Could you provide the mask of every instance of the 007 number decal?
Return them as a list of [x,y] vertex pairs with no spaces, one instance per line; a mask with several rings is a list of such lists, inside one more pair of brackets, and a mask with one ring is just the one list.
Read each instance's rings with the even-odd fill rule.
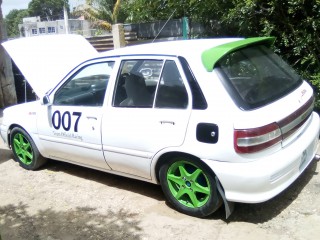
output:
[[74,125],[74,132],[78,132],[78,125],[80,118],[82,114],[81,112],[73,112],[72,114],[68,111],[64,112],[61,116],[60,110],[59,112],[58,110],[54,112],[52,116],[52,124],[55,129],[58,130],[62,127],[65,131],[69,131],[71,129],[72,123],[72,116],[75,116],[76,118]]

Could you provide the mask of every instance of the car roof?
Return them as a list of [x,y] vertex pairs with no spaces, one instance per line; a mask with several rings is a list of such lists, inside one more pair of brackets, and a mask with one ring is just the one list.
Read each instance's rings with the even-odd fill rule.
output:
[[227,54],[235,50],[254,44],[263,44],[272,45],[275,39],[276,38],[270,37],[257,37],[255,38],[249,38],[245,39],[241,38],[227,38],[205,39],[182,40],[161,42],[137,45],[133,46],[126,47],[105,52],[101,53],[101,57],[140,55],[159,55],[178,56],[182,56],[186,58],[191,62],[195,61],[202,62],[207,71],[212,71],[217,61]]
[[240,38],[222,38],[218,39],[203,39],[183,40],[171,41],[151,43],[130,46],[113,50],[106,51],[101,53],[102,56],[110,56],[137,55],[146,55],[150,54],[155,55],[162,55],[181,56],[185,56],[192,55],[196,52],[200,54],[207,49],[227,43],[235,41],[240,40]]
[[225,54],[249,45],[259,43],[270,44],[275,39],[268,37],[243,39],[241,38],[229,38],[201,39],[170,41],[153,43],[131,46],[100,53],[97,52],[90,43],[81,36],[69,34],[71,35],[58,35],[40,36],[29,38],[22,38],[9,41],[2,44],[10,55],[38,96],[44,95],[48,90],[52,88],[66,76],[72,69],[85,61],[105,57],[148,55],[157,56],[155,55],[180,56],[186,58],[188,62],[195,70],[205,68],[208,72],[212,71],[215,65]]

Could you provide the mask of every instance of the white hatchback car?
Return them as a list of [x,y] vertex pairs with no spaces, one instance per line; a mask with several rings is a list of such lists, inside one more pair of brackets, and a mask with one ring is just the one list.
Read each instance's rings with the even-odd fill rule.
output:
[[232,212],[234,202],[256,203],[265,201],[277,195],[297,179],[314,158],[319,158],[316,154],[320,127],[319,116],[313,111],[315,99],[312,88],[269,48],[273,43],[274,38],[224,39],[210,39],[167,42],[134,46],[98,54],[84,38],[74,35],[59,35],[17,39],[3,44],[41,100],[5,108],[1,132],[1,137],[12,150],[15,158],[24,169],[33,170],[42,166],[48,158],[72,163],[111,173],[160,184],[167,199],[177,210],[190,215],[204,217],[214,212],[224,203],[227,216]]

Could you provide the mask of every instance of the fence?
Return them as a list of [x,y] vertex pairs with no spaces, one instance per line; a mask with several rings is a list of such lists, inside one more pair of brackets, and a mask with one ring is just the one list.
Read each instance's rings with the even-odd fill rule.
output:
[[[125,37],[125,41],[126,45],[133,45],[145,43],[155,41],[166,41],[171,40],[182,39],[184,34],[183,29],[183,19],[176,19],[178,20],[162,21],[158,21],[150,23],[124,24]],[[25,81],[23,76],[13,63],[14,68],[13,69],[15,80],[16,90],[18,99],[18,103],[35,100],[36,96],[27,82]],[[104,33],[104,35],[91,37],[86,38],[94,47],[99,52],[111,50],[114,48],[113,39],[112,33]],[[188,33],[189,37],[198,35],[202,35],[204,32],[204,28],[200,24],[191,22],[189,20],[189,24]],[[74,32],[78,34],[85,35],[84,33]]]
[[[124,24],[125,38],[126,45],[133,45],[151,42],[154,41],[165,41],[182,39],[184,34],[183,23],[184,19],[175,19],[177,20],[163,21],[159,21],[148,23],[128,24]],[[110,50],[114,48],[113,43],[113,37],[111,33],[102,36],[88,37],[87,40],[100,52]],[[203,26],[201,24],[189,21],[188,36],[191,37],[202,35],[205,31]]]

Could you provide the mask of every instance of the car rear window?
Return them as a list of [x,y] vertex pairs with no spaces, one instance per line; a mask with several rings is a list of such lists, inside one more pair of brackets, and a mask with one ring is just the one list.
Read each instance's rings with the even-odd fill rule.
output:
[[241,109],[248,110],[264,106],[286,95],[298,87],[302,82],[301,78],[290,66],[271,50],[262,45],[258,45],[241,49],[231,53],[222,58],[217,64],[218,71],[222,76],[223,82],[229,93],[236,103]]

